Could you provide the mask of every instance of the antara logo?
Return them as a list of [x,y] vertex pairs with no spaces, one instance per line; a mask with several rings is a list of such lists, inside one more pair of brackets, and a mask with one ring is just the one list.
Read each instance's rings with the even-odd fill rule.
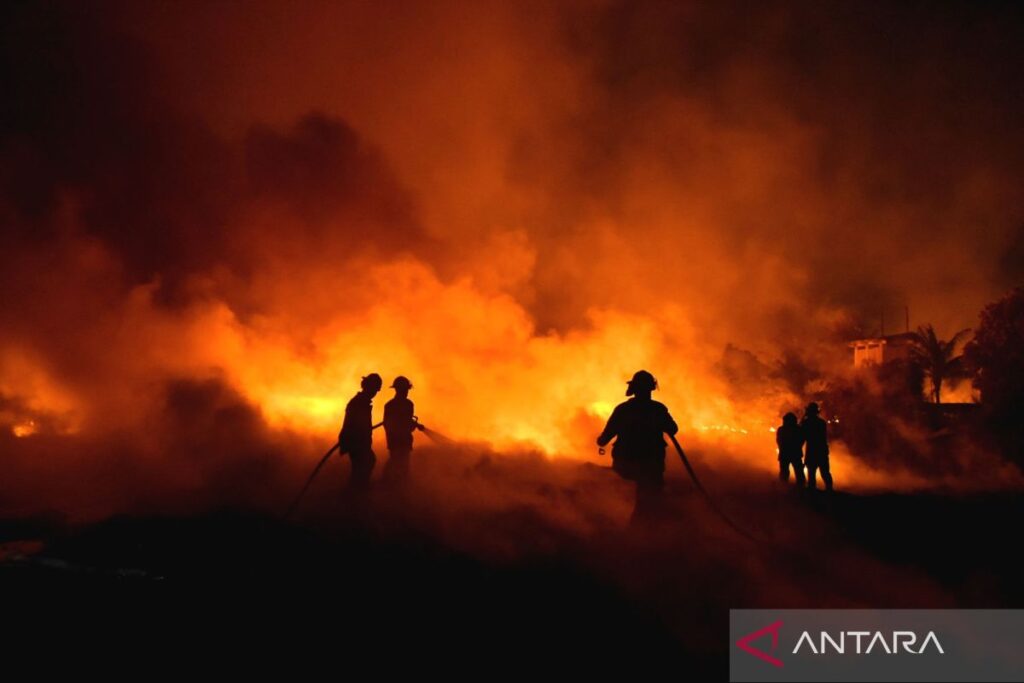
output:
[[[894,631],[886,637],[881,631],[844,631],[838,633],[838,640],[825,631],[820,632],[819,644],[817,648],[808,631],[803,631],[792,654],[797,654],[806,643],[807,649],[814,654],[826,654],[830,645],[832,651],[839,654],[845,654],[849,643],[848,638],[854,642],[854,654],[870,654],[877,646],[879,652],[883,651],[888,654],[900,654],[902,645],[902,652],[913,654],[923,654],[931,643],[938,654],[946,654],[933,631],[929,631],[918,645],[919,637],[914,631]],[[862,644],[867,641],[866,649],[862,649]]]
[[[939,654],[946,654],[934,631],[929,631],[922,639],[914,631],[893,631],[888,634],[878,631],[842,631],[834,636],[826,631],[821,631],[817,642],[806,629],[798,639],[792,654],[802,653],[820,655],[832,652],[839,654],[869,654],[875,650],[889,654],[923,654],[931,647],[933,651]],[[773,655],[779,645],[779,631],[784,623],[780,620],[739,639],[735,644],[742,650],[776,667],[783,667],[783,662]],[[752,642],[771,634],[771,646],[769,652],[753,647]]]

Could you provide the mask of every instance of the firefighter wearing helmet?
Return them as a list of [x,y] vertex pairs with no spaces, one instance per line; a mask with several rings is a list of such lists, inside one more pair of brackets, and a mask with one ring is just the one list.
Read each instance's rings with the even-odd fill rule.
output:
[[819,470],[828,492],[833,490],[833,480],[830,472],[829,449],[826,421],[820,417],[820,408],[816,402],[810,402],[807,407],[800,426],[805,440],[805,456],[804,460],[807,470],[807,488],[817,489],[816,474]]
[[616,406],[604,430],[596,440],[603,454],[603,448],[614,439],[612,451],[613,470],[625,479],[636,482],[636,505],[634,511],[634,519],[652,516],[658,509],[664,484],[665,451],[667,446],[663,434],[675,435],[679,429],[665,405],[652,399],[651,394],[657,387],[657,382],[650,372],[639,370],[627,383],[626,395],[632,398]]
[[372,400],[383,386],[382,378],[376,373],[371,373],[361,379],[361,390],[347,403],[343,424],[339,434],[339,452],[349,454],[352,464],[349,485],[352,490],[363,491],[369,488],[372,473],[376,462],[376,458],[372,448]]
[[779,479],[784,483],[788,483],[790,466],[793,468],[796,484],[802,488],[805,484],[803,450],[805,438],[795,413],[788,412],[784,415],[782,425],[778,426],[775,433],[778,453],[779,469]]
[[414,403],[407,397],[413,385],[405,376],[397,376],[391,386],[395,391],[395,396],[385,404],[383,422],[389,455],[384,471],[384,480],[391,482],[401,481],[407,478],[409,471],[411,451],[413,446],[413,432],[417,429],[424,430],[423,426],[419,424],[415,416]]

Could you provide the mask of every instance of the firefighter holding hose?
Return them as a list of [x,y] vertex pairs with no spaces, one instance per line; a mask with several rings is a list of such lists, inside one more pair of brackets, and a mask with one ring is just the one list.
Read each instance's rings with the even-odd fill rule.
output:
[[666,444],[663,434],[676,435],[678,428],[665,405],[652,399],[652,393],[657,387],[657,382],[652,374],[640,369],[627,384],[626,396],[632,397],[617,406],[610,417],[604,430],[597,439],[597,445],[602,449],[615,438],[612,450],[613,470],[626,480],[636,482],[636,502],[633,515],[634,521],[657,516],[661,506],[664,477]]
[[351,476],[349,482],[349,488],[355,491],[366,491],[370,486],[371,476],[376,462],[376,458],[372,448],[372,400],[382,387],[383,382],[379,374],[371,373],[361,379],[361,390],[347,403],[343,424],[338,437],[338,445],[340,453],[348,453],[351,459]]
[[424,426],[419,424],[415,414],[414,403],[407,397],[413,385],[410,380],[403,376],[397,376],[391,386],[395,391],[395,396],[385,404],[383,422],[389,454],[389,458],[385,466],[383,477],[385,481],[392,483],[403,481],[408,477],[411,451],[413,446],[413,432],[418,429],[423,432]]

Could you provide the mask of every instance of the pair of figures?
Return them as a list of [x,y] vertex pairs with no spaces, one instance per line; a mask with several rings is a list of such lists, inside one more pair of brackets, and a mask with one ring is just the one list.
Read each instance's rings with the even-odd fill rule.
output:
[[347,404],[343,423],[338,440],[340,453],[349,453],[352,465],[351,469],[350,488],[363,491],[369,488],[376,461],[372,446],[372,431],[378,427],[384,427],[389,455],[383,476],[386,481],[397,481],[408,477],[414,430],[425,428],[417,422],[414,412],[414,403],[407,397],[413,385],[405,376],[396,377],[391,386],[395,391],[395,396],[385,404],[383,421],[377,425],[372,425],[372,400],[382,388],[383,382],[379,374],[371,373],[361,379],[361,389]]
[[782,425],[776,429],[776,438],[781,481],[788,482],[790,465],[793,469],[797,485],[801,487],[805,486],[804,467],[807,471],[806,486],[810,489],[816,489],[816,475],[819,471],[828,491],[832,491],[833,485],[829,461],[829,450],[826,421],[820,417],[820,410],[817,403],[811,402],[805,409],[803,418],[798,422],[796,414],[789,412],[785,414]]

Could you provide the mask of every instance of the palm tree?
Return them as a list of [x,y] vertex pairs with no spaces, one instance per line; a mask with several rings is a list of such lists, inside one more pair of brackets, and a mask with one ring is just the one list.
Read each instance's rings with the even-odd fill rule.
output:
[[946,380],[964,376],[963,356],[957,353],[957,347],[970,332],[968,328],[957,332],[951,339],[944,341],[938,338],[932,325],[920,326],[914,334],[910,351],[912,361],[917,364],[931,384],[933,398],[935,403],[940,403],[942,385]]

